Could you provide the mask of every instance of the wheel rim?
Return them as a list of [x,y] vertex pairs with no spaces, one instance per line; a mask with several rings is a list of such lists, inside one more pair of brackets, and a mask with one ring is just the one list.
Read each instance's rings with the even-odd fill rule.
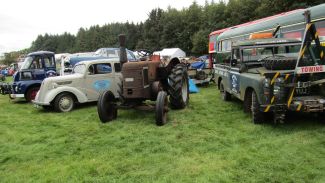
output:
[[182,98],[184,102],[187,102],[188,88],[188,82],[187,84],[186,80],[185,78],[182,84]]
[[34,89],[36,90],[32,90],[30,96],[30,100],[34,100],[37,94],[38,90]]
[[65,96],[61,98],[59,102],[59,106],[62,111],[67,111],[71,110],[73,105],[73,101],[71,97]]

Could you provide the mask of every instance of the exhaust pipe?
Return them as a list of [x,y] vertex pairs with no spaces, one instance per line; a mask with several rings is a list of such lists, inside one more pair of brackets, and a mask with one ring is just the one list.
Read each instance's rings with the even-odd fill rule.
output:
[[127,59],[126,46],[126,38],[125,34],[120,34],[119,36],[120,52],[119,58],[120,60],[121,65],[122,65],[128,61]]

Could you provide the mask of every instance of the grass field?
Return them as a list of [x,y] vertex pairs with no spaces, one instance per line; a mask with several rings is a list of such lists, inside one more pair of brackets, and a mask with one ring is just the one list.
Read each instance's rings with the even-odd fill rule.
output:
[[154,113],[149,113],[132,110],[120,110],[117,120],[107,124],[100,124],[95,105],[84,105],[70,113],[56,113],[34,108],[31,104],[20,102],[10,102],[7,96],[0,96],[0,182],[133,182],[304,182],[325,182],[325,124],[318,122],[314,116],[290,115],[288,123],[276,127],[270,124],[252,125],[250,116],[243,113],[241,102],[223,102],[215,87],[201,88],[200,93],[191,95],[191,100],[188,109],[169,112],[169,124],[158,128],[154,122]]

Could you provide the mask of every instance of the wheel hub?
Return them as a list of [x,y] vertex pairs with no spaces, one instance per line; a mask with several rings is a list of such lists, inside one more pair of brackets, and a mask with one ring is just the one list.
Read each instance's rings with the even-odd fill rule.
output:
[[66,109],[65,110],[70,108],[71,106],[72,101],[68,98],[67,97],[63,97],[60,101],[60,106],[62,109]]

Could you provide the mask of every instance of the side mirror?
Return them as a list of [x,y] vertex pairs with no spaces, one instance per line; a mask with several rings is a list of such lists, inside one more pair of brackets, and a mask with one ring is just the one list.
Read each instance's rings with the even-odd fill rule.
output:
[[237,59],[232,59],[230,62],[231,66],[236,66],[237,64]]
[[246,64],[242,63],[239,69],[239,73],[247,72],[248,69]]
[[65,67],[69,67],[71,64],[69,62],[65,62],[64,65]]

